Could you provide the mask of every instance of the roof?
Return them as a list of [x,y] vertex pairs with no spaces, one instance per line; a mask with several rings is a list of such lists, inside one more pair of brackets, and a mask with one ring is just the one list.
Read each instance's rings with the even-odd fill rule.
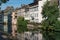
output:
[[38,3],[38,2],[34,2],[30,4],[27,5],[32,6],[39,4]]

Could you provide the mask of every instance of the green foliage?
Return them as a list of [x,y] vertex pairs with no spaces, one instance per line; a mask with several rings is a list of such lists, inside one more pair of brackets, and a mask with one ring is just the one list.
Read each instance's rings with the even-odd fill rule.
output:
[[10,0],[1,0],[2,3],[5,3]]
[[[5,3],[10,0],[0,0],[0,7],[2,3]],[[0,9],[1,11],[1,6]]]
[[56,21],[56,23],[52,26],[54,26],[56,31],[60,31],[60,21]]
[[26,31],[27,31],[27,23],[26,19],[25,21],[23,17],[19,17],[17,21],[17,31],[20,33]]
[[9,0],[1,0],[1,2],[5,3]]
[[0,0],[0,7],[2,3],[5,3],[10,0]]
[[49,6],[49,2],[48,2],[44,5],[42,13],[43,17],[44,18],[46,19],[42,21],[42,25],[45,27],[48,27],[53,26],[54,28],[54,23],[55,25],[57,20],[58,22],[58,19],[57,19],[59,16],[59,10],[57,5],[56,4],[50,5]]
[[46,39],[47,40],[55,40],[55,37],[54,39],[55,35],[55,30],[59,28],[60,30],[60,22],[58,20],[59,14],[59,10],[57,4],[55,3],[51,5],[50,2],[46,1],[48,2],[44,5],[42,12],[43,18],[46,18],[42,21],[41,25],[42,23],[43,35]]

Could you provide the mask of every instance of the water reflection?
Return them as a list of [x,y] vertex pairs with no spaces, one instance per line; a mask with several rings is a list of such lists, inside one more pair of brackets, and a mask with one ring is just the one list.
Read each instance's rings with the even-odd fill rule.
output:
[[60,32],[54,32],[44,31],[43,35],[44,39],[45,40],[60,40]]

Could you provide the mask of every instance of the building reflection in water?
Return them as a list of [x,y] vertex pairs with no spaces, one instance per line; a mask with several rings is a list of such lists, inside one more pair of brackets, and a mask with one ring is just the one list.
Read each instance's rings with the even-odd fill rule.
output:
[[4,19],[4,12],[2,11],[0,11],[0,30],[3,31],[4,29],[3,25]]
[[8,16],[6,15],[4,15],[4,31],[7,32],[8,32],[8,26],[7,28],[8,20]]
[[4,17],[4,32],[6,32],[10,34],[11,34],[12,30],[12,21],[11,23],[12,19],[11,12],[9,12],[6,14],[5,12]]
[[11,11],[8,15],[8,33],[11,34],[12,32],[12,18],[11,13],[12,15]]

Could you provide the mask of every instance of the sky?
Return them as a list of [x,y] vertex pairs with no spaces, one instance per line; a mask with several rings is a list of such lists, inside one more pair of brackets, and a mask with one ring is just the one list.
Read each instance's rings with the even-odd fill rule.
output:
[[10,0],[6,3],[1,5],[1,9],[3,10],[6,9],[7,6],[13,6],[15,8],[20,7],[22,3],[23,4],[29,4],[33,2],[33,0]]

